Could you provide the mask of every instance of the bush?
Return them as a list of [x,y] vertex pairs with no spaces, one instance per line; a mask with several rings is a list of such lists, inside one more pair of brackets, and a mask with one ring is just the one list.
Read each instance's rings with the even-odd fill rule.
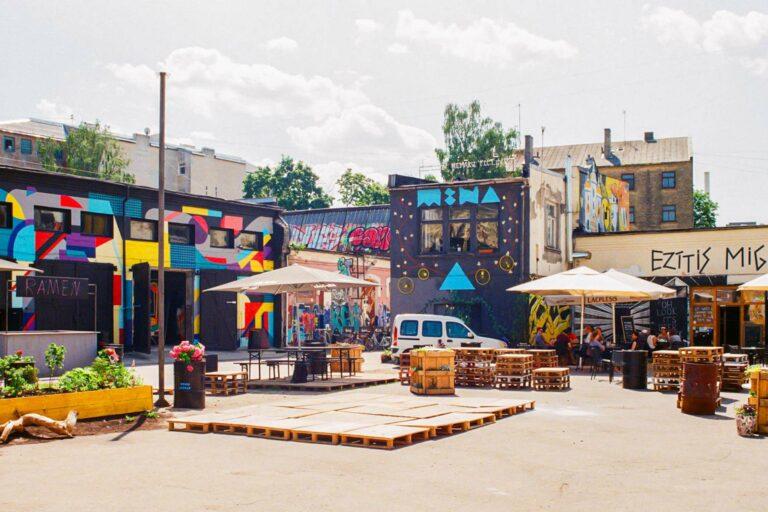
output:
[[67,350],[63,345],[58,345],[55,343],[50,343],[45,352],[45,357],[46,365],[50,371],[49,378],[53,378],[56,370],[62,368]]
[[30,356],[24,356],[22,351],[15,352],[17,353],[0,358],[0,378],[3,382],[3,386],[0,390],[0,395],[7,397],[17,397],[36,389],[38,380],[38,372],[34,364],[34,358]]
[[120,363],[114,355],[101,350],[90,366],[82,368],[77,368],[65,373],[59,380],[59,388],[64,392],[91,391],[101,389],[109,389],[131,387],[141,384],[141,380],[130,370]]
[[58,383],[60,390],[67,392],[90,391],[96,390],[100,388],[101,379],[97,373],[90,367],[76,368],[63,374],[59,379]]

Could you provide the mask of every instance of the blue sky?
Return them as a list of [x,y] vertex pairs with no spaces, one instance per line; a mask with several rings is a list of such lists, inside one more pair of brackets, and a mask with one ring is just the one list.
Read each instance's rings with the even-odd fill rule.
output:
[[381,180],[390,172],[417,173],[420,166],[434,164],[434,147],[441,144],[442,111],[446,103],[480,100],[486,114],[511,127],[518,126],[518,104],[522,104],[522,132],[532,134],[539,146],[543,125],[545,145],[601,141],[603,128],[612,127],[615,141],[625,137],[637,140],[647,129],[659,136],[692,136],[697,186],[703,186],[703,170],[712,171],[713,196],[721,205],[720,223],[748,220],[768,222],[763,191],[768,189],[768,7],[764,2],[456,1],[384,2],[364,1],[194,2],[45,2],[4,0],[0,28],[5,40],[0,119],[34,116],[62,120],[99,120],[126,134],[157,127],[157,69],[170,72],[168,122],[169,138],[242,156],[256,164],[273,162],[285,153],[310,162],[332,193],[334,179],[348,166]]

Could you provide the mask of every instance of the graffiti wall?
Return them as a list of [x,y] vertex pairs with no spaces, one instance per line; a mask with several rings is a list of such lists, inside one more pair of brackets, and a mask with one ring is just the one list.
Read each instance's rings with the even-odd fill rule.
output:
[[290,242],[295,245],[317,250],[346,253],[365,252],[387,254],[390,248],[391,236],[389,225],[389,206],[376,206],[360,208],[342,208],[285,214],[284,218],[290,227]]
[[[5,213],[5,224],[0,226],[0,257],[27,263],[55,260],[68,262],[110,264],[114,270],[111,290],[100,290],[101,296],[111,297],[113,310],[113,339],[130,344],[134,284],[131,269],[135,264],[146,263],[156,268],[158,264],[157,222],[158,214],[152,190],[106,183],[74,177],[41,173],[1,170],[0,175],[0,213]],[[239,205],[230,208],[226,202],[169,193],[166,198],[165,225],[165,267],[169,269],[208,270],[226,270],[247,273],[260,272],[274,268],[273,240],[273,218],[278,214],[259,206]],[[246,327],[254,322],[271,324],[270,299],[257,303],[251,302],[239,327]],[[23,330],[35,330],[35,301],[14,296],[10,307],[23,310]],[[199,300],[199,278],[190,279],[196,289],[189,295],[195,300],[190,310],[195,337],[200,333]]]
[[587,233],[629,231],[629,188],[626,182],[600,174],[593,164],[590,168],[580,168],[580,205],[579,216],[580,226],[583,231]]
[[543,297],[533,295],[529,295],[529,336],[528,343],[533,344],[538,328],[542,328],[546,340],[552,341],[560,334],[566,331],[571,325],[571,310],[570,306],[548,306]]

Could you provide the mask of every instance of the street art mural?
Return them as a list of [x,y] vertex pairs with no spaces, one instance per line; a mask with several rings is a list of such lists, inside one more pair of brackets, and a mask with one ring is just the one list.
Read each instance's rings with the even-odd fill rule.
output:
[[580,168],[580,204],[579,219],[582,230],[589,233],[625,231],[629,230],[629,188],[626,182],[600,174],[593,164],[590,168]]
[[317,250],[346,253],[367,252],[385,254],[389,252],[391,241],[391,235],[389,225],[389,206],[368,208],[342,208],[324,211],[311,212],[288,213],[283,216],[290,227],[290,242],[295,245]]
[[542,328],[544,336],[548,341],[553,342],[558,335],[566,331],[567,328],[571,326],[571,310],[570,306],[548,306],[543,297],[533,295],[529,295],[529,336],[528,343],[534,344],[534,338],[537,332],[538,328]]
[[[158,241],[130,238],[130,219],[158,222],[158,210],[137,197],[127,197],[86,190],[87,183],[77,183],[84,190],[80,196],[45,192],[33,186],[18,188],[0,188],[0,208],[7,214],[5,226],[0,226],[0,257],[31,264],[36,262],[53,260],[86,263],[109,263],[114,269],[111,294],[113,311],[113,340],[130,344],[133,296],[132,266],[138,263],[148,263],[153,268],[158,266]],[[165,266],[169,269],[192,269],[235,270],[239,272],[260,272],[275,268],[272,245],[273,217],[248,217],[226,214],[221,211],[196,206],[192,203],[176,206],[170,201],[164,220],[166,224]],[[250,325],[272,325],[271,301],[265,298],[262,302],[248,302],[240,328],[246,329]],[[13,295],[11,307],[23,310],[22,329],[35,330],[35,311],[34,300]],[[171,243],[167,229],[170,223],[190,226],[190,239],[185,243]],[[210,232],[213,228],[231,230],[232,243],[226,248],[212,247]],[[199,301],[199,277],[194,278],[193,330],[196,337],[200,333]],[[242,232],[259,242],[255,244],[240,243]],[[94,226],[99,226],[98,234],[94,234]],[[184,201],[194,201],[189,197],[183,197]]]

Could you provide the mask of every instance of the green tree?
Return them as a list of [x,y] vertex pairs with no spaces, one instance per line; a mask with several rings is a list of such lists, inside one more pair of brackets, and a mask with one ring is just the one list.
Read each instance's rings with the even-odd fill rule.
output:
[[694,190],[693,201],[694,225],[695,228],[712,228],[716,226],[717,215],[717,211],[719,207],[718,203],[711,199],[709,193],[699,190]]
[[[445,149],[436,148],[435,152],[441,164],[441,171],[444,181],[452,181],[458,179],[482,179],[508,176],[512,174],[503,163],[484,164],[480,162],[499,157],[512,156],[516,146],[517,133],[514,129],[504,130],[500,122],[495,122],[491,118],[482,116],[480,102],[474,101],[465,107],[454,104],[448,104],[445,109],[443,127]],[[452,165],[461,162],[470,162],[468,166],[454,169]]]
[[364,206],[389,203],[390,198],[387,187],[367,177],[361,173],[354,172],[348,168],[337,181],[341,198],[344,205]]
[[433,174],[430,173],[430,174],[425,175],[423,178],[424,180],[432,182],[438,182],[438,178]]
[[110,133],[107,127],[102,127],[98,121],[94,124],[81,123],[79,127],[68,132],[65,141],[60,141],[48,138],[39,144],[39,154],[43,168],[50,172],[59,172],[101,178],[112,181],[131,183],[135,183],[135,177],[125,171],[130,162],[124,154],[118,142]]
[[247,175],[243,183],[243,193],[245,198],[253,198],[274,197],[279,205],[287,210],[297,210],[329,207],[333,201],[322,189],[318,183],[319,177],[313,171],[309,165],[301,161],[295,162],[291,157],[283,155],[279,164],[273,167],[267,166],[257,167],[255,171]]

